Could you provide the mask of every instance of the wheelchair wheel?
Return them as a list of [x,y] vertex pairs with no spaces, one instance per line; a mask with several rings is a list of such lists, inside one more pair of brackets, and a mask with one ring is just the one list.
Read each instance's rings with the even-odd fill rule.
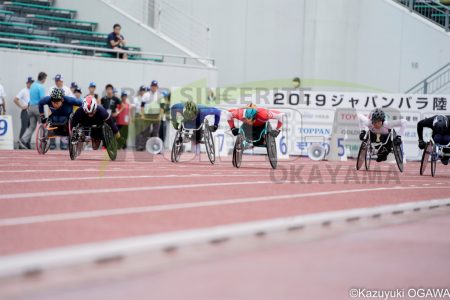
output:
[[204,134],[204,141],[206,149],[207,154],[210,162],[212,163],[210,164],[214,164],[215,160],[215,150],[214,139],[211,131],[209,127],[209,125],[207,121],[205,121],[204,131],[203,136]]
[[244,136],[241,134],[239,134],[236,139],[235,144],[233,151],[233,166],[237,168],[240,168],[242,160],[242,155],[244,150],[244,146],[243,144],[244,140]]
[[430,156],[432,153],[433,149],[433,145],[429,142],[426,147],[423,151],[420,170],[420,175],[424,175],[427,165],[429,161]]
[[267,124],[266,140],[266,144],[267,152],[271,166],[274,169],[278,168],[277,167],[277,158],[276,139],[271,134],[272,129],[270,123]]
[[105,142],[105,146],[109,157],[112,161],[116,160],[117,154],[118,145],[111,128],[106,124],[104,124],[102,129],[103,133],[103,137]]
[[181,137],[181,131],[177,129],[173,144],[171,154],[171,161],[175,163],[178,162],[182,153],[183,143]]
[[[367,143],[366,141],[362,141],[362,142],[359,149],[357,160],[356,169],[359,170],[360,170],[364,162],[366,165],[366,169],[368,169],[367,166],[367,156],[368,148]],[[369,163],[370,165],[370,162]]]
[[431,173],[432,177],[434,177],[436,173],[437,156],[437,152],[436,145],[433,145],[432,149],[431,160]]
[[402,145],[393,145],[393,150],[397,165],[400,172],[403,172],[403,152],[401,146]]
[[365,158],[365,166],[366,170],[370,170],[371,158],[372,160],[371,148],[370,143],[367,147]]
[[43,155],[47,153],[50,147],[50,141],[48,135],[48,131],[45,124],[40,124],[38,128],[38,130],[36,134],[36,148],[38,153]]
[[75,160],[77,156],[78,142],[73,140],[72,136],[69,140],[69,153],[71,160]]

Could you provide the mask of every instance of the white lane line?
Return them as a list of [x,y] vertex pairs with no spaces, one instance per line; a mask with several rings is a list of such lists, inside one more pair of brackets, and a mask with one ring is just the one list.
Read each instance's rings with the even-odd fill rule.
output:
[[267,181],[257,181],[245,182],[239,181],[241,182],[210,183],[200,184],[167,185],[163,186],[137,187],[121,188],[90,189],[71,190],[63,191],[34,192],[26,193],[22,193],[6,194],[0,195],[0,200],[5,199],[32,198],[55,196],[81,195],[86,194],[113,193],[157,190],[185,189],[191,188],[208,187],[228,186],[233,185],[248,185],[269,184],[273,182]]
[[94,264],[98,261],[112,257],[129,257],[134,255],[153,252],[175,247],[188,247],[193,245],[210,243],[212,240],[254,236],[259,232],[270,234],[284,231],[288,228],[343,221],[353,218],[363,219],[371,218],[375,215],[384,215],[399,211],[410,212],[417,211],[423,208],[436,207],[450,204],[450,198],[443,199],[412,202],[374,207],[345,210],[281,218],[219,226],[201,229],[180,231],[175,232],[140,236],[86,244],[36,251],[15,255],[11,255],[0,258],[0,277],[3,278],[24,275],[29,272],[74,266],[78,266],[82,264]]
[[[419,187],[415,188],[409,187],[398,187],[382,188],[354,189],[342,190],[323,192],[304,193],[284,195],[254,197],[233,199],[215,200],[211,201],[193,202],[173,204],[123,208],[92,211],[85,211],[68,213],[41,215],[4,219],[0,219],[0,227],[35,224],[40,223],[75,220],[123,215],[146,213],[166,211],[171,211],[183,209],[206,207],[210,207],[248,203],[252,203],[274,201],[312,197],[368,192],[395,190],[426,189],[430,188]],[[450,189],[450,187],[440,187],[437,189]]]
[[[255,177],[266,177],[271,175],[271,172],[263,173],[255,173],[243,172],[236,174],[216,173],[218,172],[211,173],[181,174],[174,174],[170,172],[172,174],[158,175],[134,175],[112,176],[101,176],[67,177],[45,178],[10,179],[6,180],[0,179],[0,184],[26,183],[47,182],[81,180],[97,180],[120,179],[160,178],[175,178],[179,177],[182,178],[195,176],[198,177]],[[306,182],[316,183],[321,180],[325,183],[329,182],[333,183],[334,182],[338,183],[338,179],[347,179],[349,176],[341,174],[332,176],[323,172],[324,174],[319,179],[315,177],[311,180],[309,180],[309,176],[300,177]],[[381,174],[376,176],[366,175],[369,173],[363,173],[357,178],[349,178],[348,182],[350,183],[358,181],[369,181],[369,183],[382,183],[386,181],[381,176]],[[407,181],[412,181],[423,182],[424,180],[423,176],[401,176],[399,178],[400,182]],[[288,178],[283,182],[290,183],[300,182],[294,177],[292,181],[289,175]],[[276,173],[272,175],[276,181],[280,174],[283,175],[283,173]],[[389,181],[396,181],[396,178],[389,178]],[[87,169],[83,171],[94,171],[91,169]],[[420,179],[413,179],[411,178],[422,178]],[[149,171],[146,167],[144,170]],[[436,183],[440,185],[444,183]],[[137,171],[135,170],[127,170],[130,171]],[[102,171],[96,170],[100,173]]]

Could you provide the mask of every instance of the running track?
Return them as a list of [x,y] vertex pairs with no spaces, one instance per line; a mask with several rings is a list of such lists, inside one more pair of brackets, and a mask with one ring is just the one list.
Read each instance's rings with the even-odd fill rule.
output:
[[[354,161],[342,162],[314,162],[304,158],[280,162],[278,170],[272,171],[264,157],[245,157],[241,169],[234,169],[229,160],[219,161],[214,167],[205,161],[185,161],[174,165],[162,155],[152,157],[146,153],[123,153],[114,163],[105,159],[105,152],[86,151],[75,161],[71,161],[66,152],[51,152],[44,156],[39,156],[33,151],[1,151],[0,159],[0,255],[11,255],[23,252],[135,236],[183,230],[337,210],[341,210],[423,200],[444,198],[450,196],[450,169],[438,165],[438,177],[418,176],[419,163],[408,163],[403,174],[398,173],[394,164],[387,163],[375,165],[380,169],[372,172],[354,171]],[[188,153],[183,159],[189,160]]]

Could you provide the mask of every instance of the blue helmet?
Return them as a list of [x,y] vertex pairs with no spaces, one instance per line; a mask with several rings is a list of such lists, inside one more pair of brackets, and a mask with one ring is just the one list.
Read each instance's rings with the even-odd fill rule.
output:
[[247,119],[254,120],[256,118],[257,110],[254,108],[247,108],[245,111],[245,115],[243,116]]

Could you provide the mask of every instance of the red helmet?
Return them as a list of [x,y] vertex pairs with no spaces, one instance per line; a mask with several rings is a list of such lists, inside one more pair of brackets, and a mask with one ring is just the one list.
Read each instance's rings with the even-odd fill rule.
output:
[[90,114],[95,113],[97,109],[97,101],[95,97],[91,95],[88,95],[83,101],[83,111],[84,109],[85,113]]

